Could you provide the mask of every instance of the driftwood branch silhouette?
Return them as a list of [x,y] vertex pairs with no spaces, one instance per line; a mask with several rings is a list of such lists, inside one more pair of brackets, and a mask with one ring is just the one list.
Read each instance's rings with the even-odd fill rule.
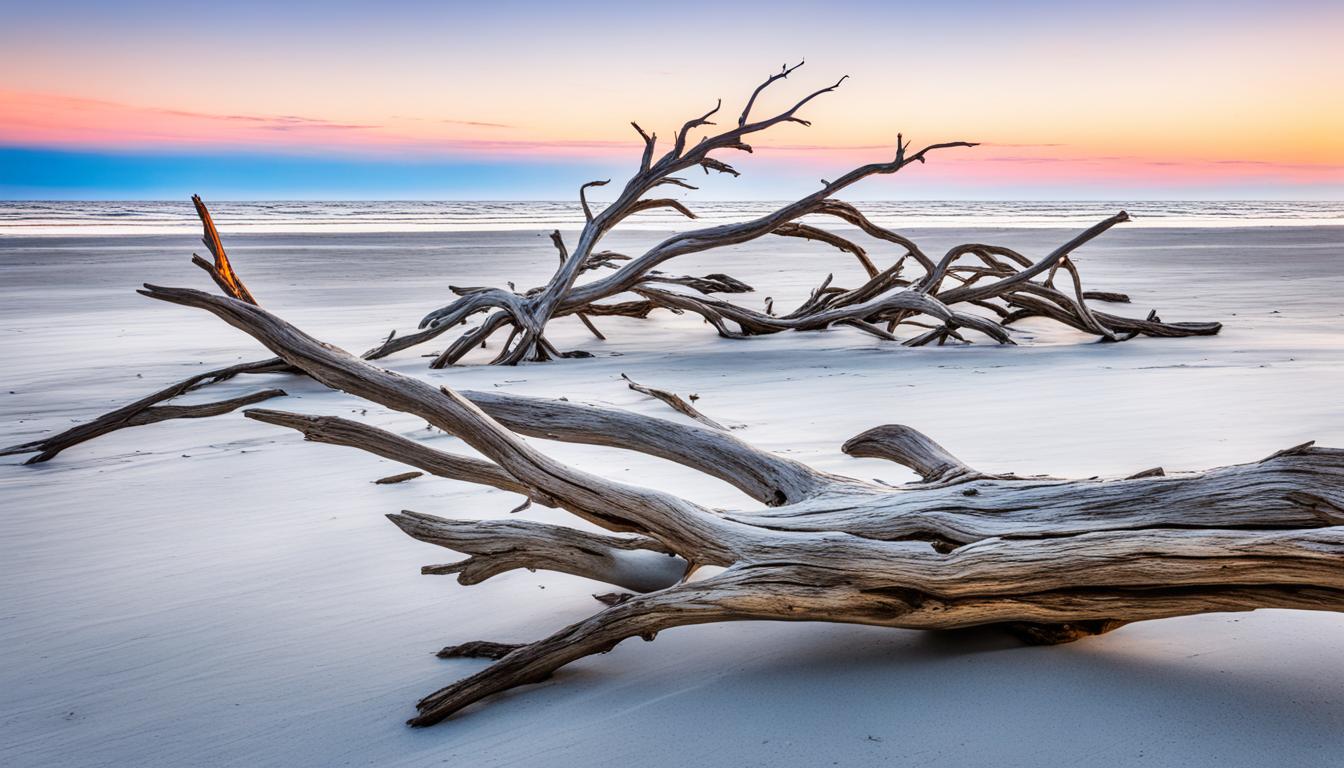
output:
[[[1105,219],[1036,261],[1003,246],[973,243],[956,246],[938,259],[925,254],[913,240],[873,223],[856,207],[834,196],[868,177],[894,174],[943,150],[976,146],[970,141],[932,143],[917,150],[898,133],[893,160],[863,165],[822,184],[816,191],[755,219],[676,233],[636,257],[599,249],[604,237],[633,215],[652,209],[671,209],[693,220],[697,215],[679,200],[647,196],[663,185],[694,189],[680,173],[696,169],[738,176],[738,170],[712,154],[728,151],[752,152],[748,139],[783,123],[810,124],[798,114],[811,101],[838,88],[844,79],[808,94],[780,113],[755,120],[752,110],[763,91],[797,70],[801,63],[773,74],[754,90],[732,128],[691,140],[692,131],[712,126],[723,102],[680,127],[664,155],[655,160],[658,137],[631,123],[645,145],[638,170],[625,182],[615,200],[595,213],[586,190],[611,184],[611,179],[587,182],[578,191],[585,222],[571,250],[558,230],[551,235],[561,263],[547,284],[524,291],[476,287],[455,289],[458,299],[425,315],[417,332],[390,338],[365,354],[374,360],[437,337],[480,313],[489,313],[481,324],[464,333],[432,362],[432,368],[451,365],[499,331],[509,332],[493,363],[508,365],[587,353],[558,351],[545,337],[546,326],[556,317],[575,315],[600,339],[605,338],[590,318],[603,315],[647,316],[654,308],[701,315],[722,337],[735,338],[844,325],[911,346],[969,340],[960,331],[966,328],[999,343],[1013,343],[1007,326],[1028,317],[1044,317],[1115,342],[1139,335],[1184,336],[1218,333],[1218,322],[1166,323],[1153,313],[1141,319],[1094,311],[1087,300],[1127,302],[1125,294],[1085,292],[1071,253],[1129,217],[1123,211]],[[866,277],[852,290],[836,287],[830,274],[801,306],[783,315],[751,309],[712,295],[746,293],[753,288],[722,273],[699,277],[663,274],[659,269],[675,258],[743,243],[769,235],[815,240],[854,255]],[[850,237],[799,219],[836,221],[897,250],[892,266],[880,269],[866,249]],[[639,297],[618,305],[602,304],[622,295]],[[604,270],[612,272],[580,284],[580,277]],[[1070,284],[1056,288],[1055,279],[1063,269]],[[919,329],[914,335],[896,335],[907,328]]]

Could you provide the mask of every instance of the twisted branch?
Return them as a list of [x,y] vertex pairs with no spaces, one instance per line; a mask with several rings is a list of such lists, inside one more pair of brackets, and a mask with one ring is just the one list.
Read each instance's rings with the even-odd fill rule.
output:
[[[661,423],[652,431],[626,430],[625,424],[652,427],[657,420],[576,406],[531,410],[514,399],[480,402],[374,366],[310,337],[257,306],[192,290],[145,286],[146,296],[208,310],[257,339],[286,361],[324,384],[418,416],[459,437],[485,456],[491,469],[450,464],[446,475],[491,485],[535,489],[558,506],[621,536],[522,521],[452,521],[405,511],[390,518],[413,537],[469,555],[464,561],[425,567],[428,574],[455,574],[466,585],[514,568],[544,568],[611,583],[636,593],[605,597],[606,609],[533,644],[468,643],[443,649],[441,656],[489,656],[497,662],[422,699],[412,725],[431,725],[497,693],[544,679],[565,665],[635,636],[649,640],[668,627],[732,620],[828,621],[923,629],[1003,625],[1033,642],[1067,642],[1139,621],[1208,612],[1280,608],[1344,611],[1344,450],[1298,445],[1257,462],[1179,476],[1146,472],[1121,480],[1030,478],[980,473],[916,430],[895,424],[868,431],[845,444],[851,455],[888,458],[918,471],[921,481],[897,488],[817,472],[739,445],[728,434],[696,425]],[[761,477],[793,478],[788,495],[767,510],[711,510],[670,494],[615,482],[565,466],[528,445],[509,429],[510,422],[561,439],[610,444],[665,456],[730,479],[717,459],[732,456],[755,470],[738,486],[758,489]],[[444,465],[441,456],[356,428],[337,439],[427,467]],[[699,581],[685,577],[706,564],[725,569]],[[293,415],[263,419],[296,427]],[[550,424],[538,424],[532,415],[548,412]]]
[[[836,194],[869,177],[896,173],[940,150],[976,146],[971,141],[940,142],[912,152],[911,143],[898,133],[894,160],[861,166],[823,183],[818,190],[756,219],[678,233],[619,265],[595,250],[604,236],[633,214],[652,209],[671,209],[693,219],[696,215],[679,200],[643,196],[663,184],[695,189],[676,174],[693,167],[736,175],[739,171],[710,154],[722,150],[753,151],[746,139],[782,123],[811,124],[797,114],[810,101],[839,87],[845,78],[808,94],[783,111],[753,122],[750,115],[762,91],[802,67],[801,62],[768,76],[750,95],[734,127],[690,141],[690,133],[712,123],[723,103],[681,125],[668,151],[655,161],[656,136],[631,123],[645,142],[639,170],[629,178],[615,200],[599,213],[592,212],[585,195],[587,187],[607,185],[608,181],[590,182],[579,189],[586,223],[572,252],[561,247],[560,266],[547,284],[525,291],[477,290],[423,317],[419,332],[384,344],[369,355],[376,358],[434,337],[476,313],[495,309],[487,323],[469,332],[433,363],[434,368],[454,363],[501,328],[510,328],[508,340],[493,363],[509,365],[555,357],[543,331],[553,318],[576,313],[598,339],[606,338],[587,320],[596,304],[633,292],[658,308],[699,313],[724,337],[736,339],[786,330],[808,331],[843,325],[910,346],[970,340],[959,332],[967,327],[999,343],[1010,343],[1006,325],[1028,316],[1046,317],[1114,342],[1140,335],[1181,336],[1217,333],[1218,323],[1171,323],[1123,318],[1114,324],[1087,306],[1086,299],[1114,296],[1086,292],[1070,253],[1127,217],[1123,211],[1093,226],[1035,263],[1005,248],[972,243],[956,247],[935,264],[911,239],[870,222],[856,207],[835,199]],[[854,255],[870,281],[856,289],[821,292],[781,322],[728,302],[704,300],[663,290],[652,284],[670,282],[655,271],[665,262],[678,257],[744,243],[768,235],[818,241]],[[864,247],[852,239],[799,220],[806,216],[830,216],[859,229],[862,234],[900,249],[892,267],[881,270]],[[1053,277],[1062,267],[1075,284],[1072,296],[1054,290]],[[904,261],[911,258],[925,273],[907,280],[899,278]],[[601,265],[615,271],[579,285],[578,276]],[[904,338],[895,333],[905,323],[925,330]],[[991,317],[952,308],[963,303],[990,312]],[[923,302],[905,294],[922,294],[933,301]],[[974,258],[985,266],[967,265],[966,258]],[[931,316],[934,326],[914,318]],[[1047,307],[1035,301],[1044,295]]]

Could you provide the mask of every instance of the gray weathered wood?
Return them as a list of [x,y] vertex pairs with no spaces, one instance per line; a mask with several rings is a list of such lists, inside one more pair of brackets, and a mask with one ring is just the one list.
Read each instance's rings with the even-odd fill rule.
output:
[[621,374],[630,389],[655,398],[665,403],[675,410],[691,418],[715,429],[722,430],[728,430],[723,425],[705,415],[680,396],[666,390],[648,387],[638,383],[625,374]]
[[[586,196],[588,188],[610,184],[610,180],[587,182],[578,191],[585,222],[571,250],[558,231],[551,234],[561,263],[547,284],[524,291],[479,288],[425,315],[417,332],[389,340],[365,355],[375,359],[434,338],[479,313],[491,312],[483,324],[464,333],[431,367],[451,365],[498,330],[509,328],[507,340],[492,363],[512,365],[526,360],[543,361],[555,356],[543,333],[552,319],[575,313],[599,339],[605,338],[588,319],[590,306],[632,292],[657,308],[699,313],[724,337],[737,339],[787,331],[815,331],[843,324],[909,346],[971,340],[957,332],[967,327],[998,343],[1011,343],[1006,325],[1027,316],[1045,317],[1113,342],[1140,336],[1180,336],[1214,334],[1222,327],[1217,323],[1168,323],[1107,315],[1090,309],[1087,300],[1126,301],[1124,293],[1085,291],[1072,252],[1129,217],[1122,211],[1092,226],[1035,262],[1002,246],[971,243],[956,246],[935,262],[908,238],[872,223],[855,206],[836,200],[835,195],[872,176],[893,174],[944,149],[975,147],[971,141],[934,143],[917,151],[898,133],[893,160],[863,165],[822,184],[815,191],[755,219],[705,227],[672,235],[634,258],[597,251],[605,237],[633,214],[663,207],[695,219],[694,212],[675,199],[645,197],[663,184],[695,189],[677,174],[694,168],[737,175],[736,169],[710,154],[725,151],[752,151],[747,139],[784,123],[810,125],[797,113],[812,100],[839,87],[844,79],[811,93],[777,115],[755,120],[749,118],[760,92],[798,68],[794,66],[772,75],[752,92],[737,124],[690,142],[690,132],[709,125],[722,104],[681,126],[667,152],[655,160],[656,137],[633,124],[644,144],[640,167],[621,187],[614,201],[595,213]],[[671,259],[748,242],[769,235],[814,240],[854,255],[868,279],[858,290],[820,289],[802,307],[780,318],[721,300],[670,290],[667,285],[690,287],[703,293],[737,293],[751,288],[725,275],[669,279],[655,271]],[[890,268],[880,270],[858,241],[799,220],[809,216],[832,217],[858,228],[862,234],[903,250]],[[936,320],[936,327],[901,341],[894,332],[920,315]],[[1056,290],[1053,281],[1061,269],[1069,275],[1073,291]],[[601,266],[613,272],[581,284],[578,277]],[[899,275],[907,259],[924,272],[905,280]],[[997,318],[963,310],[962,304],[991,312]]]
[[226,367],[193,376],[85,423],[51,436],[0,450],[0,455],[37,453],[25,462],[30,464],[48,461],[63,451],[73,446],[123,428],[142,426],[172,419],[187,418],[204,418],[229,412],[243,406],[286,395],[284,390],[271,388],[220,401],[190,405],[157,405],[205,385],[227,380],[241,373],[277,372],[286,366],[274,359]]
[[[465,441],[505,474],[609,534],[521,521],[461,521],[403,512],[391,518],[411,535],[470,555],[465,561],[427,568],[428,573],[454,573],[466,584],[512,568],[545,568],[614,583],[638,594],[607,598],[605,610],[534,643],[488,646],[498,662],[421,700],[413,725],[431,725],[495,693],[544,679],[563,666],[634,636],[650,639],[662,629],[707,622],[741,620],[833,621],[928,630],[1002,624],[1033,642],[1066,642],[1138,621],[1209,612],[1280,608],[1344,611],[1344,450],[1299,445],[1256,462],[1195,473],[1083,480],[986,474],[972,470],[933,440],[899,424],[870,430],[846,444],[851,454],[892,459],[918,471],[922,480],[898,488],[820,473],[743,446],[716,429],[659,420],[659,428],[600,438],[624,422],[618,412],[584,406],[553,419],[574,428],[554,431],[530,427],[554,439],[601,442],[698,464],[668,444],[708,446],[754,470],[742,486],[766,495],[774,482],[778,505],[767,509],[713,510],[672,494],[613,481],[560,463],[533,447],[484,407],[453,391],[385,370],[314,339],[257,306],[192,290],[145,286],[146,296],[208,310],[254,337],[287,362],[328,386],[419,417]],[[698,581],[682,577],[705,565],[723,569]],[[662,445],[643,444],[651,432]],[[478,482],[500,485],[483,472]],[[397,454],[395,445],[373,449]]]

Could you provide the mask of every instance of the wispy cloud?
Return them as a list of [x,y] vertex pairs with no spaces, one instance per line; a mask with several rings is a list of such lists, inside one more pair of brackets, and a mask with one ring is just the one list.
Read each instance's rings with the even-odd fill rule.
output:
[[34,109],[61,109],[85,113],[128,112],[211,121],[235,122],[274,128],[304,127],[353,130],[375,128],[379,126],[344,123],[318,118],[293,115],[267,115],[216,113],[133,105],[102,99],[36,92],[2,92],[0,96],[12,106],[24,106]]
[[442,124],[457,125],[506,129],[512,128],[514,126],[498,123],[491,122],[449,119],[443,119],[435,121]]
[[1064,143],[1021,143],[991,142],[982,142],[981,145],[985,147],[1008,148],[1056,148],[1063,147],[1068,145]]
[[[377,129],[378,125],[345,123],[316,118],[288,115],[265,116],[236,114],[217,114],[167,109],[147,108],[146,111],[164,115],[197,119],[244,123],[274,130],[290,130],[300,128],[326,130],[364,130]],[[126,106],[108,102],[98,103],[116,108],[127,108]]]
[[[109,100],[40,92],[0,91],[0,143],[48,146],[80,146],[93,148],[140,147],[171,148],[175,146],[266,147],[277,149],[393,149],[398,148],[455,151],[505,151],[515,146],[509,142],[479,139],[471,134],[482,129],[493,131],[512,127],[502,123],[458,118],[392,118],[378,122],[356,122],[307,115],[212,112],[130,104]],[[543,143],[523,141],[517,145],[520,151],[532,151]]]
[[[328,155],[396,162],[412,158],[429,161],[459,159],[510,164],[578,161],[601,164],[637,158],[639,144],[631,138],[591,139],[540,136],[523,127],[459,116],[439,118],[390,115],[386,120],[349,120],[313,115],[192,110],[127,104],[108,100],[47,93],[0,91],[0,145],[73,149],[160,152],[241,151],[310,156]],[[1344,170],[1339,164],[1279,161],[1237,157],[1187,158],[1170,152],[1147,155],[1089,151],[1083,147],[1062,142],[989,142],[976,149],[941,153],[935,159],[939,179],[969,183],[1071,181],[1085,180],[1103,183],[1172,183],[1195,180],[1275,179],[1317,184],[1338,179]],[[889,159],[896,148],[894,135],[890,143],[835,142],[787,143],[760,142],[761,154],[747,161],[774,175],[816,169],[825,174],[866,162]]]
[[1200,158],[1184,159],[1156,158],[1128,155],[1082,155],[1072,154],[1051,156],[1031,155],[994,155],[978,158],[976,162],[991,164],[1024,165],[1051,165],[1074,166],[1091,165],[1194,169],[1198,168],[1219,167],[1227,169],[1261,169],[1329,173],[1344,172],[1344,166],[1330,163],[1305,163],[1239,159],[1204,159]]
[[515,129],[517,126],[496,122],[451,118],[431,118],[399,115],[393,117],[392,120],[451,125],[500,129]]

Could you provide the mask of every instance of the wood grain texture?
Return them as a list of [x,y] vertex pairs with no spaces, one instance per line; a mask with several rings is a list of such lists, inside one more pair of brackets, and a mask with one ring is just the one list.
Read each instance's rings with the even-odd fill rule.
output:
[[[469,555],[466,560],[425,569],[471,583],[513,568],[545,568],[619,585],[632,595],[603,595],[607,608],[536,643],[486,646],[497,663],[422,699],[412,725],[431,725],[501,691],[544,679],[575,659],[608,650],[628,637],[650,638],[670,627],[733,620],[830,621],[927,630],[1001,624],[1033,643],[1063,643],[1139,621],[1210,612],[1279,608],[1344,611],[1344,450],[1301,444],[1251,463],[1200,472],[1083,480],[986,474],[972,469],[935,441],[905,425],[872,428],[845,444],[849,454],[892,459],[916,471],[922,479],[898,488],[820,472],[747,446],[721,430],[585,406],[507,397],[467,396],[386,370],[313,338],[257,306],[192,290],[145,286],[147,296],[207,310],[251,335],[284,360],[328,386],[417,416],[465,441],[503,474],[607,533],[520,521],[462,521],[405,512],[390,517],[412,536]],[[559,463],[527,443],[511,426],[550,438],[611,445],[666,457],[735,482],[776,503],[764,509],[709,509],[672,494],[617,482]],[[404,447],[385,438],[370,449],[397,458]],[[460,478],[500,486],[498,473],[481,471]],[[404,448],[408,463],[430,463],[417,449]],[[701,579],[686,578],[705,565],[723,569]],[[729,456],[745,476],[738,479],[720,458]],[[366,438],[356,431],[345,442],[356,445]]]
[[232,297],[254,305],[258,303],[240,277],[233,268],[225,250],[220,236],[207,207],[198,195],[193,195],[192,200],[203,227],[203,236],[202,241],[213,257],[213,263],[206,262],[193,254],[193,262],[208,272],[223,292]]

